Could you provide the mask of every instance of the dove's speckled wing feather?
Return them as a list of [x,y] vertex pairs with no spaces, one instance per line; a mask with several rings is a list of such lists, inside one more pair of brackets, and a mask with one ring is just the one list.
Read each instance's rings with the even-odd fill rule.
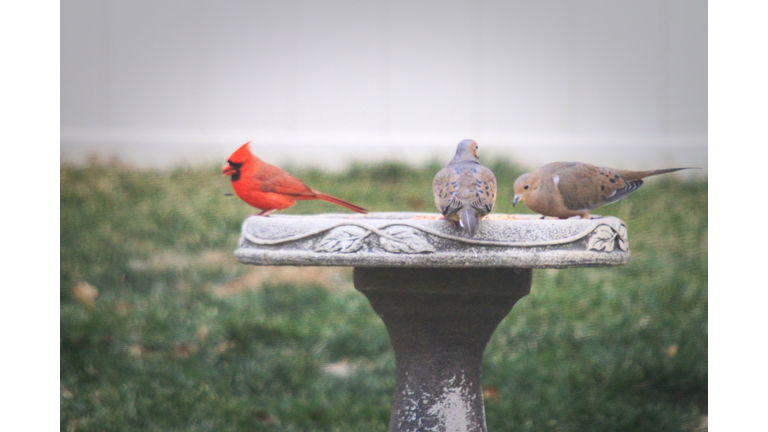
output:
[[552,182],[558,176],[557,188],[567,209],[577,211],[590,210],[621,199],[638,188],[642,184],[642,180],[627,182],[614,170],[581,163],[565,163],[551,173]]
[[480,217],[484,216],[491,212],[495,203],[497,188],[495,176],[489,169],[478,163],[468,162],[450,165],[438,172],[433,182],[433,192],[437,207],[445,217],[455,220],[459,220],[457,212],[463,208],[469,206],[477,210]]

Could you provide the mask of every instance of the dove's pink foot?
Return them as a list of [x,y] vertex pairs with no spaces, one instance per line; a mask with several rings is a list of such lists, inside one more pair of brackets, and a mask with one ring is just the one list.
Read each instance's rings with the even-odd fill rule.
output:
[[438,220],[446,220],[450,221],[453,225],[454,228],[457,228],[457,224],[456,221],[454,221],[443,216]]

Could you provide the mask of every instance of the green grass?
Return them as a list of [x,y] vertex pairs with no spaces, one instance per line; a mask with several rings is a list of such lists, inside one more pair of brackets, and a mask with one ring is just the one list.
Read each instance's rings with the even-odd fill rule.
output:
[[[138,430],[145,431],[225,431],[229,430],[302,431],[386,431],[394,383],[394,359],[385,328],[362,295],[352,290],[329,290],[325,283],[249,283],[248,275],[257,269],[237,263],[233,255],[243,218],[255,212],[237,198],[222,195],[231,188],[217,166],[180,168],[166,171],[132,170],[116,164],[95,163],[85,168],[61,167],[61,319],[61,430],[66,431]],[[628,224],[632,261],[624,267],[535,271],[532,292],[515,306],[491,339],[484,360],[487,422],[490,431],[695,431],[707,406],[707,183],[658,176],[628,198],[596,212],[621,218]],[[396,163],[355,164],[339,174],[309,169],[291,169],[313,187],[376,211],[435,211],[430,182],[440,165],[435,163],[416,168]],[[521,170],[510,162],[488,162],[500,181],[500,200],[493,212],[511,213],[511,185]],[[85,280],[100,291],[93,308],[86,307],[71,296],[70,287]],[[324,202],[300,202],[285,214],[346,211]],[[350,363],[352,373],[344,378],[324,373],[322,366],[345,359]],[[220,287],[239,282],[242,288],[221,296]],[[348,287],[352,275],[347,269],[338,275]]]

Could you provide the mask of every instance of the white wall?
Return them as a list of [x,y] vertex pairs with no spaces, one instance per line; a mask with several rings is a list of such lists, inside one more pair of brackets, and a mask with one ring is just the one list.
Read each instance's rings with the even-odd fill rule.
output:
[[221,159],[243,142],[252,139],[265,159],[337,166],[352,158],[449,159],[458,140],[469,137],[479,140],[482,152],[510,155],[531,164],[569,158],[607,164],[662,164],[707,165],[707,2],[695,0],[594,1],[423,1],[391,0],[369,1],[148,1],[65,0],[61,2],[61,160],[77,161],[90,151],[113,153],[130,162],[160,165],[187,160]]

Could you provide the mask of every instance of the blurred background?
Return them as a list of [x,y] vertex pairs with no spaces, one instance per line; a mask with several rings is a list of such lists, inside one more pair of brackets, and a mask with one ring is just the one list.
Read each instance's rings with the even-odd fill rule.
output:
[[[430,186],[435,173],[450,160],[460,139],[477,139],[482,162],[496,174],[500,191],[493,213],[532,213],[523,205],[511,208],[511,185],[523,171],[554,160],[576,160],[632,170],[694,165],[705,168],[651,178],[629,197],[595,211],[598,216],[616,216],[627,223],[632,259],[622,267],[534,270],[532,293],[519,301],[495,332],[484,355],[483,384],[488,427],[492,431],[706,431],[708,426],[708,272],[707,3],[703,1],[241,1],[129,1],[66,0],[61,2],[60,179],[60,422],[62,431],[138,430],[143,431],[387,431],[394,384],[394,357],[385,327],[352,283],[351,268],[258,267],[240,264],[234,256],[242,221],[257,211],[231,195],[230,181],[221,177],[221,165],[236,148],[252,139],[255,154],[290,171],[314,188],[375,211],[436,212]],[[326,202],[304,201],[280,213],[311,214],[347,211]]]
[[622,168],[657,168],[671,166],[707,166],[707,3],[699,0],[622,2],[600,0],[494,1],[233,1],[132,1],[68,0],[61,3],[61,159],[67,162],[81,162],[93,151],[139,165],[168,166],[183,162],[221,161],[243,142],[253,140],[257,155],[273,163],[309,164],[338,169],[353,161],[392,159],[418,163],[435,158],[449,159],[457,142],[468,137],[479,141],[482,155],[502,154],[530,167],[557,160],[578,160]]

